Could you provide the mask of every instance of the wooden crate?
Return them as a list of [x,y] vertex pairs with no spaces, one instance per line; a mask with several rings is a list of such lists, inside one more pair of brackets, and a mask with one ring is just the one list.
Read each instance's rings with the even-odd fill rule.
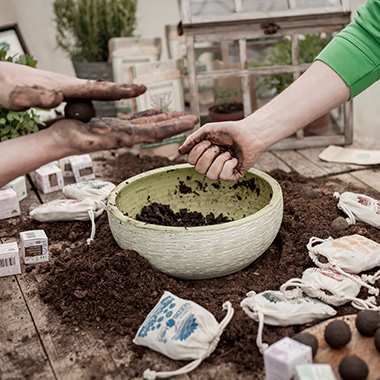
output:
[[[270,99],[251,99],[255,94],[250,85],[253,77],[291,73],[295,81],[312,63],[300,63],[299,41],[307,34],[336,34],[350,22],[351,12],[347,0],[286,0],[282,1],[212,0],[205,2],[201,0],[181,0],[181,15],[184,35],[186,39],[187,59],[190,90],[190,112],[199,116],[202,121],[206,121],[207,108],[201,105],[199,100],[198,81],[206,79],[239,78],[241,82],[245,117],[254,111],[255,104],[259,107]],[[275,144],[271,149],[287,149],[326,146],[331,144],[340,145],[352,143],[353,137],[352,112],[352,100],[331,111],[328,132],[322,135],[305,136],[303,128],[294,135]],[[249,52],[269,47],[285,38],[291,42],[291,64],[279,65],[253,66],[249,64]],[[231,62],[231,52],[235,49],[234,68],[198,72],[196,68],[197,42],[207,42],[212,43],[216,58]]]

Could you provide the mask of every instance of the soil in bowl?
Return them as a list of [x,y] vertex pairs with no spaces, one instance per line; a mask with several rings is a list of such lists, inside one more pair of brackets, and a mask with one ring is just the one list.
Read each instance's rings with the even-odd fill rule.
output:
[[[196,302],[214,314],[217,320],[221,321],[225,314],[221,304],[229,300],[235,309],[235,315],[223,333],[216,349],[198,368],[188,376],[192,379],[263,379],[263,358],[255,345],[259,325],[248,317],[239,305],[249,291],[254,290],[258,293],[270,289],[277,289],[290,278],[301,277],[304,270],[314,265],[307,253],[306,245],[312,236],[324,239],[330,236],[337,238],[350,234],[360,234],[379,242],[379,231],[375,227],[359,222],[345,230],[335,231],[331,228],[332,221],[343,214],[338,208],[333,192],[353,191],[361,192],[365,191],[331,178],[306,179],[296,174],[276,171],[268,173],[280,183],[284,198],[284,217],[278,236],[266,252],[247,268],[229,276],[207,280],[189,281],[177,280],[151,268],[147,261],[135,252],[120,250],[111,233],[105,212],[97,219],[95,240],[88,246],[86,242],[91,222],[67,222],[41,223],[24,216],[0,221],[0,236],[18,238],[19,232],[36,229],[43,229],[49,238],[51,262],[28,267],[28,273],[23,274],[26,281],[36,284],[38,295],[49,308],[49,318],[61,319],[63,329],[67,329],[68,333],[79,329],[83,334],[87,331],[99,336],[105,341],[109,351],[117,349],[116,342],[123,339],[124,349],[117,352],[122,358],[127,352],[133,365],[122,369],[125,379],[142,378],[143,371],[147,368],[166,370],[171,362],[158,353],[153,363],[154,354],[147,348],[134,345],[132,340],[141,324],[166,290],[182,298]],[[116,184],[144,171],[177,163],[162,157],[139,157],[126,152],[116,158],[98,159],[95,163],[103,169],[99,176]],[[292,336],[317,322],[304,325],[282,327],[264,326],[263,341],[272,343],[286,336]],[[358,313],[350,304],[336,307],[338,316]],[[303,196],[303,189],[308,186],[315,190],[317,197],[307,198]],[[380,193],[368,188],[364,193],[380,200]],[[67,352],[71,352],[71,340],[62,339],[59,344],[67,346]],[[363,287],[358,297],[366,299],[369,293]],[[186,362],[171,364],[177,368],[183,366]],[[365,274],[374,274],[377,268]]]

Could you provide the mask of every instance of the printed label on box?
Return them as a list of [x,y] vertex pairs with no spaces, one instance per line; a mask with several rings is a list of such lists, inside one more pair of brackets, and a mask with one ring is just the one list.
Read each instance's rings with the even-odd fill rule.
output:
[[25,264],[37,263],[49,261],[48,242],[47,236],[43,230],[34,230],[30,231],[20,232],[21,247],[22,255]]
[[9,189],[0,190],[0,219],[5,219],[13,217],[20,215],[20,207],[18,199],[17,194],[12,188],[7,188]]
[[20,274],[21,271],[18,246],[16,242],[0,244],[0,277],[8,276],[11,275]]

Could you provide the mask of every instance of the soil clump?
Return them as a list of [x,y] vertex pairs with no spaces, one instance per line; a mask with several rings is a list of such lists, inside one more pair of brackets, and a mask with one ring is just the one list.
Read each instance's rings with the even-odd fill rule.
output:
[[[362,222],[350,226],[345,230],[336,230],[331,227],[332,221],[343,214],[337,207],[337,200],[332,196],[335,191],[350,191],[363,193],[363,189],[358,189],[334,179],[307,179],[295,173],[287,173],[278,170],[268,173],[281,184],[284,200],[283,221],[278,235],[266,252],[248,267],[234,274],[219,278],[193,281],[178,280],[151,268],[148,262],[136,252],[120,249],[112,236],[105,211],[96,221],[96,239],[89,245],[85,244],[91,227],[91,222],[68,222],[40,223],[24,215],[19,218],[16,224],[0,221],[1,235],[18,237],[18,232],[42,228],[48,236],[51,256],[50,262],[33,266],[25,276],[37,277],[39,284],[39,295],[64,324],[81,328],[101,335],[111,347],[115,336],[129,336],[131,341],[146,317],[166,290],[184,299],[192,300],[207,309],[221,322],[225,314],[221,304],[227,301],[231,302],[235,310],[235,315],[223,334],[215,351],[204,362],[211,366],[228,365],[231,372],[229,378],[257,378],[263,371],[263,359],[256,345],[258,324],[247,316],[239,305],[249,291],[253,290],[257,293],[267,290],[278,290],[283,283],[294,277],[301,277],[304,270],[315,266],[308,254],[306,246],[312,236],[324,239],[330,237],[336,238],[357,233],[378,242],[379,230]],[[148,170],[181,162],[159,157],[138,157],[131,153],[97,162],[104,167],[103,179],[117,184],[132,176]],[[264,326],[263,341],[270,344],[286,336],[292,336],[320,321],[307,324],[283,327]],[[149,367],[155,369],[154,364],[144,359],[144,353],[149,349],[129,343],[127,349],[137,367],[128,369],[130,377],[142,376],[142,371]],[[338,316],[358,313],[355,309],[349,303],[335,308]],[[380,200],[380,194],[369,190],[366,195]],[[363,287],[358,296],[366,299],[369,293]],[[304,196],[306,186],[312,189],[313,196]],[[374,274],[378,268],[374,269],[365,274]],[[179,361],[178,367],[188,363]]]

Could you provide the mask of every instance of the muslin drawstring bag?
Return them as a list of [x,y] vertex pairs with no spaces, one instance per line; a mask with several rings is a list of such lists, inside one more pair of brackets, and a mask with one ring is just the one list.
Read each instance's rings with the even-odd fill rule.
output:
[[95,218],[101,215],[104,209],[102,203],[91,199],[77,200],[72,200],[67,199],[63,200],[54,200],[48,203],[42,204],[30,211],[29,215],[34,219],[41,222],[68,221],[84,221],[91,220],[91,234],[89,239],[87,239],[87,244],[94,240],[95,232]]
[[193,360],[191,363],[175,371],[165,372],[156,372],[149,369],[145,370],[143,375],[144,379],[153,380],[157,378],[167,378],[173,376],[187,373],[198,367],[203,360],[212,354],[218,343],[222,332],[230,321],[234,313],[231,303],[227,301],[223,305],[223,309],[227,310],[227,314],[219,324],[213,315],[208,311],[199,305],[192,301],[182,299],[165,290],[163,295],[157,304],[149,314],[139,329],[133,341],[135,344],[148,347],[163,354],[174,360]]
[[304,294],[300,298],[287,300],[281,291],[276,291],[270,290],[257,294],[253,291],[247,293],[247,297],[240,304],[247,315],[254,320],[259,323],[258,333],[256,342],[261,354],[269,345],[262,342],[262,336],[264,324],[275,326],[287,326],[291,325],[304,324],[312,321],[325,319],[336,315],[336,311],[331,307],[318,299],[312,298]]
[[[286,299],[290,299],[302,297],[303,292],[313,298],[317,298],[328,304],[335,306],[340,306],[351,301],[353,306],[361,310],[366,309],[377,309],[375,297],[371,297],[366,300],[356,298],[360,290],[361,286],[358,281],[360,279],[357,275],[351,274],[344,276],[332,270],[313,267],[306,269],[303,273],[302,278],[294,278],[289,280],[280,287],[280,291],[282,292]],[[296,287],[295,289],[287,290],[290,287]]]
[[346,213],[348,217],[346,219],[349,224],[354,224],[358,221],[365,222],[377,228],[380,228],[380,201],[374,199],[366,195],[349,192],[345,192],[340,194],[336,191],[333,195],[339,199],[337,207]]
[[87,199],[91,199],[105,201],[108,197],[111,191],[115,188],[114,184],[110,182],[97,179],[92,180],[69,184],[64,186],[62,190],[63,194],[68,198],[73,199],[81,199],[79,200]]
[[[380,265],[380,245],[374,241],[357,234],[346,236],[336,239],[330,237],[327,239],[320,239],[312,236],[307,245],[310,257],[318,267],[323,268],[331,269],[343,275],[352,274],[356,274],[373,268]],[[368,288],[369,293],[377,296],[380,290],[368,284],[360,278],[355,277],[354,280],[364,287]]]

